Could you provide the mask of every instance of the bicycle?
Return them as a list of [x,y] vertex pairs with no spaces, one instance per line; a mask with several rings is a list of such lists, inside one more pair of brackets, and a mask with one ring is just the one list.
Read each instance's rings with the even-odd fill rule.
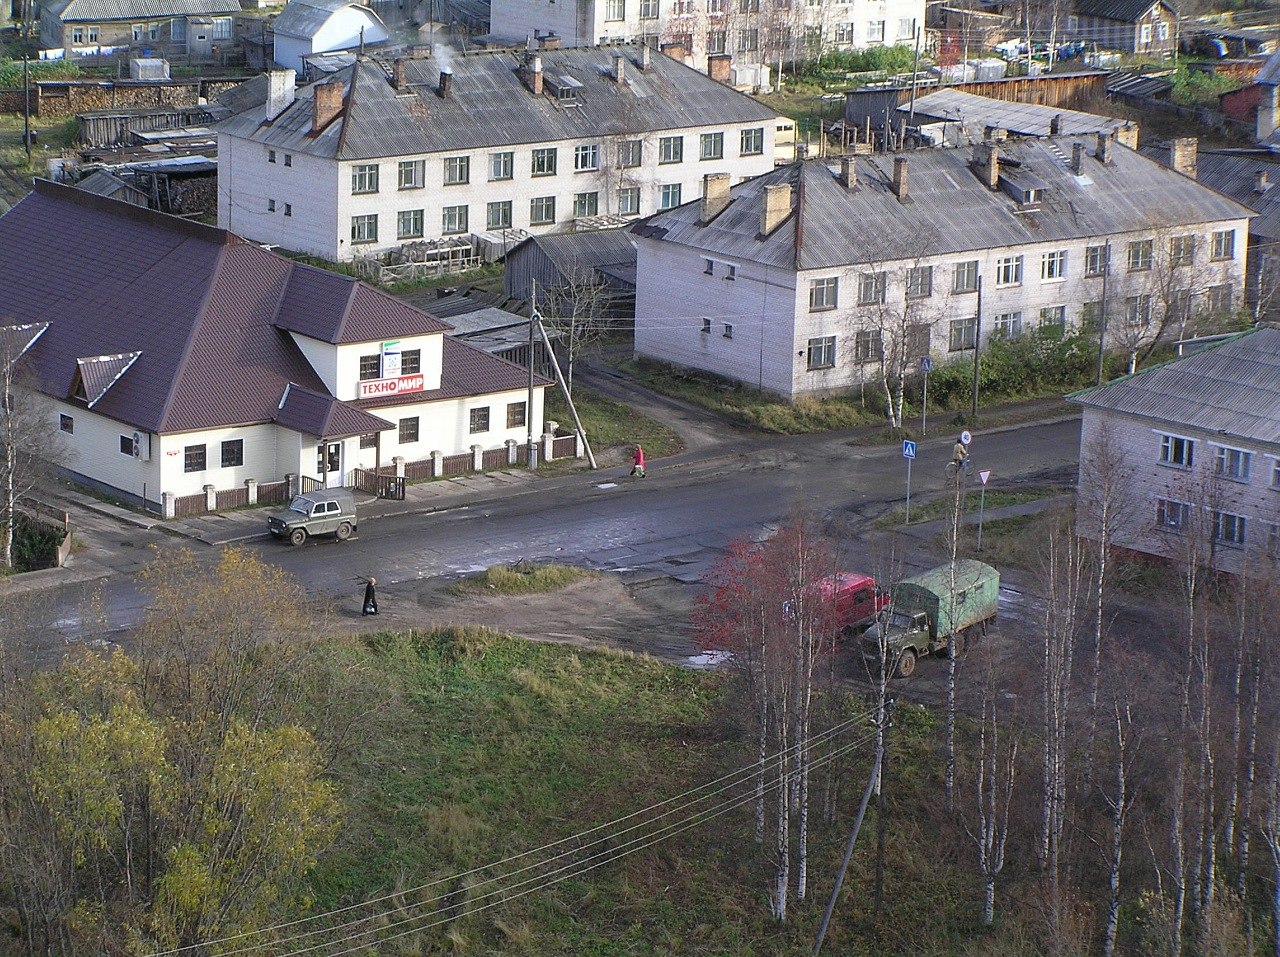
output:
[[960,484],[967,479],[971,469],[971,465],[970,460],[966,458],[961,462],[954,459],[948,462],[945,467],[944,472],[947,483],[953,485]]

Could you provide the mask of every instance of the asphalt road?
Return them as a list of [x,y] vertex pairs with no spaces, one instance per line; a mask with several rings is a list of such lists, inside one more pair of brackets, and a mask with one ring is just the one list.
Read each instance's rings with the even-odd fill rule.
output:
[[[905,464],[899,447],[856,447],[824,437],[796,437],[676,469],[655,461],[646,479],[584,477],[581,484],[452,510],[362,523],[358,536],[343,544],[319,539],[295,550],[267,538],[250,544],[262,557],[300,579],[317,597],[348,598],[356,591],[358,576],[375,575],[388,594],[411,591],[416,581],[459,574],[517,560],[552,560],[607,570],[698,580],[735,537],[763,535],[799,505],[857,526],[861,516],[902,500],[905,489]],[[85,587],[57,588],[41,594],[28,617],[29,635],[14,635],[11,650],[39,662],[60,654],[65,642],[117,636],[139,621],[148,598],[137,580],[120,576]],[[971,452],[975,469],[991,469],[1003,484],[1073,469],[1079,448],[1079,422],[1074,419],[1011,429],[975,439]],[[941,490],[954,436],[948,434],[923,443],[913,464],[913,496]]]

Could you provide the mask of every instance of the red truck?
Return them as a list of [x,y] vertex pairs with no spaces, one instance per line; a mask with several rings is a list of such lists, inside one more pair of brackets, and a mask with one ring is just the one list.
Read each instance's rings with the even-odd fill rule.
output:
[[854,637],[871,626],[876,620],[880,611],[889,604],[889,595],[880,588],[873,577],[858,572],[839,572],[819,580],[818,584],[824,599],[834,595],[836,614],[841,637]]

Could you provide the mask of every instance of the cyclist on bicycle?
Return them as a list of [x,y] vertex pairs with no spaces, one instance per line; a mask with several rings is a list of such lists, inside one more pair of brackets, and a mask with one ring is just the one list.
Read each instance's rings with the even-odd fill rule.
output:
[[966,466],[969,455],[967,446],[961,439],[957,439],[953,451],[953,464],[957,472],[963,472]]

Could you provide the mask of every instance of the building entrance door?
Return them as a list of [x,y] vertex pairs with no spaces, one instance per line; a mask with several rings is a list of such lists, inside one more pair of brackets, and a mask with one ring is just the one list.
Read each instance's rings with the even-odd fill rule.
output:
[[325,488],[343,487],[341,466],[342,452],[342,442],[334,443],[322,443],[317,446],[317,472]]

